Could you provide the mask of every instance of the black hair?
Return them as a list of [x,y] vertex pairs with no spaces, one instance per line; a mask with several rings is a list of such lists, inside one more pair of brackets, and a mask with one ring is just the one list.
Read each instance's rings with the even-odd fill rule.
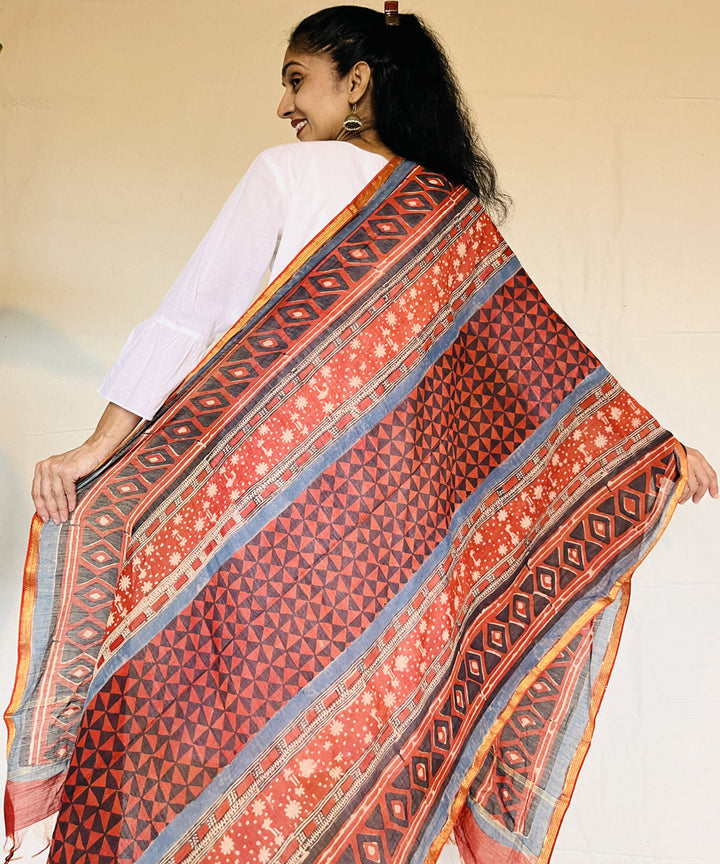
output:
[[364,7],[346,5],[327,8],[304,18],[290,34],[289,48],[309,53],[325,53],[332,59],[339,77],[345,77],[357,62],[366,61],[372,70],[371,96],[376,130],[383,144],[395,153],[445,175],[453,183],[466,185],[499,219],[506,217],[509,199],[498,190],[495,167],[481,145],[449,61],[438,39],[418,17],[412,14],[400,14],[398,27],[387,25],[383,14]]

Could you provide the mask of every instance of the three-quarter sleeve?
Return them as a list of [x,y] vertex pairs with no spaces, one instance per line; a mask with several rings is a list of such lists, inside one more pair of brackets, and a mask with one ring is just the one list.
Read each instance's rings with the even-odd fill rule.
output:
[[281,236],[287,203],[284,188],[273,162],[261,153],[232,193],[205,237],[152,316],[135,327],[117,359],[105,376],[97,390],[103,397],[147,419],[152,417],[168,395],[198,363],[212,344],[243,314],[261,287]]

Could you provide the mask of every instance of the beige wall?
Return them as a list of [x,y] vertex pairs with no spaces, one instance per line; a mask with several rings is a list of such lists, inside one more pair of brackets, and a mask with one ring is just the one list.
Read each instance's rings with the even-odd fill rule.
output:
[[[1,656],[13,656],[22,559],[32,507],[27,491],[34,461],[78,442],[90,431],[103,405],[93,389],[134,323],[148,314],[187,258],[232,187],[259,149],[292,138],[274,114],[285,31],[316,3],[233,0],[6,0],[0,4],[0,135],[2,154],[0,359],[4,394],[0,438]],[[509,0],[493,4],[462,0],[418,1],[410,8],[425,14],[448,44],[515,210],[504,231],[539,286],[633,393],[679,436],[719,463],[717,371],[720,364],[717,217],[720,201],[720,9],[717,0]],[[559,840],[554,864],[716,862],[715,822],[720,756],[716,730],[720,536],[717,505],[683,510],[640,575],[623,648],[580,784]],[[0,701],[8,702],[12,660],[2,670]]]

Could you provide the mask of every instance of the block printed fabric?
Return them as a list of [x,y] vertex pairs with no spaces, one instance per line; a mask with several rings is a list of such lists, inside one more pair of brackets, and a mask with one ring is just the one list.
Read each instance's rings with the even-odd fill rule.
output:
[[465,862],[523,864],[547,861],[585,751],[619,638],[632,571],[665,526],[682,484],[683,453],[677,442],[627,394],[545,302],[473,195],[412,163],[395,160],[288,268],[159,411],[98,474],[81,483],[78,509],[64,526],[33,524],[26,571],[18,677],[7,719],[10,737],[6,815],[12,831],[60,809],[51,862],[206,864],[381,864],[434,861],[453,828]]

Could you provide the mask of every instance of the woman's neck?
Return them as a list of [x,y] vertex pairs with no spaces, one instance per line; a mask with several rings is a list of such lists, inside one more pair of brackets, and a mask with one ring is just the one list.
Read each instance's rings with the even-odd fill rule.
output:
[[390,160],[396,156],[381,140],[374,128],[366,128],[354,133],[348,133],[344,132],[339,136],[337,140],[348,142],[364,150],[381,155]]

